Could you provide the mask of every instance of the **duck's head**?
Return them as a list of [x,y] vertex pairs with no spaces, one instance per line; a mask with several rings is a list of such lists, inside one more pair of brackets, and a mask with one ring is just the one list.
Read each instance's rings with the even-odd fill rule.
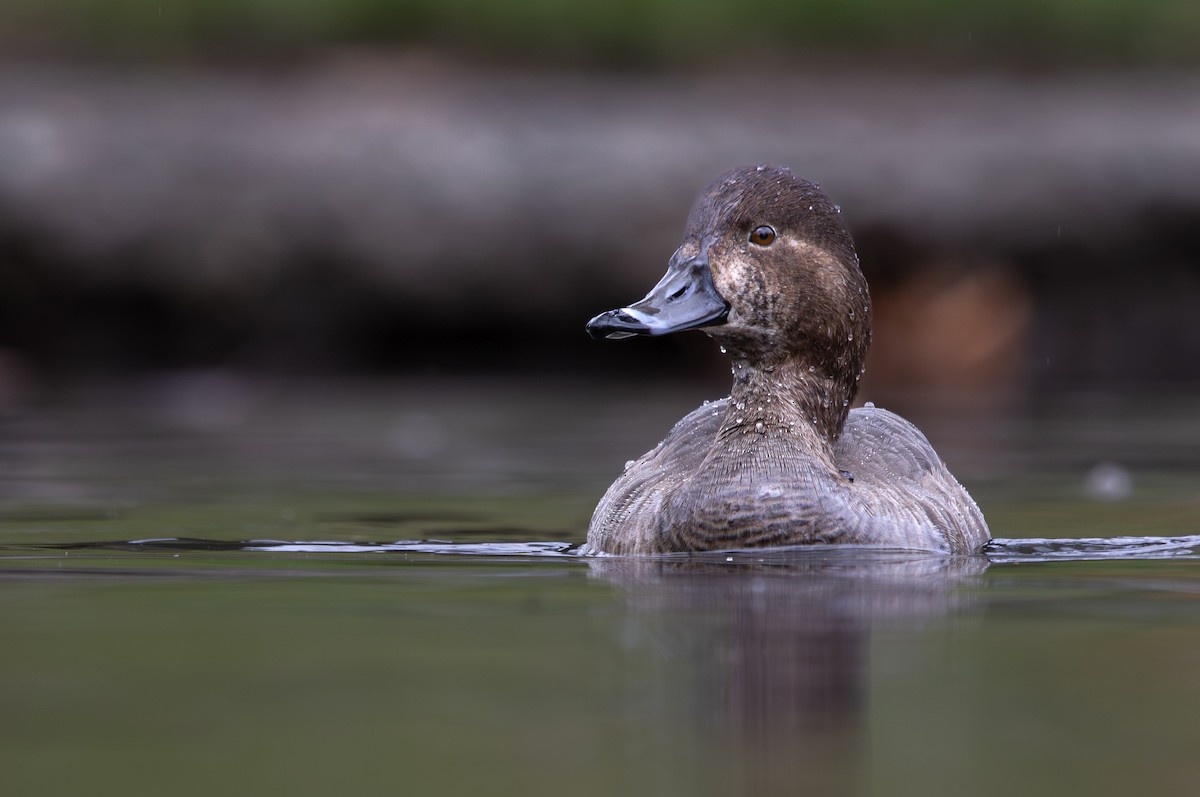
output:
[[690,329],[702,329],[738,359],[750,365],[769,366],[788,360],[799,360],[831,377],[846,377],[857,382],[870,338],[870,304],[866,283],[840,211],[817,186],[784,168],[758,166],[734,170],[714,180],[698,197],[689,215],[682,243],[670,259],[666,275],[641,301],[600,314],[587,323],[588,332],[595,338],[620,338],[636,335],[659,335]]

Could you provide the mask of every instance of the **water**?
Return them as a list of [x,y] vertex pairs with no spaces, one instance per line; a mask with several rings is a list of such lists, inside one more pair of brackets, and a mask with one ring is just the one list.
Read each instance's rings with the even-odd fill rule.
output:
[[[377,553],[433,554],[441,556],[516,557],[542,558],[582,556],[581,547],[568,542],[456,542],[445,540],[408,540],[385,543],[352,543],[333,541],[287,541],[263,539],[236,541],[187,538],[154,538],[99,542],[26,544],[13,547],[22,550],[62,551],[65,558],[73,552],[121,551],[143,553],[237,551],[283,554],[297,553],[340,556],[348,554]],[[992,563],[1016,564],[1058,561],[1200,559],[1200,535],[1176,537],[1123,537],[1067,539],[993,539],[980,555],[966,559],[981,573]],[[899,549],[893,550],[874,546],[812,545],[766,549],[732,550],[698,554],[670,554],[652,558],[657,567],[675,567],[681,561],[706,564],[727,563],[824,570],[832,566],[845,567],[849,562],[856,568],[881,561],[942,561],[941,557]],[[617,559],[585,560],[591,566],[602,569],[617,567]]]
[[[1127,412],[1147,397],[1066,401],[987,417],[940,411],[920,421],[981,503],[999,540],[977,558],[833,547],[626,560],[575,556],[593,503],[609,479],[701,398],[693,391],[611,391],[422,382],[379,386],[225,385],[219,418],[180,401],[172,383],[94,392],[0,416],[0,770],[5,794],[369,793],[594,794],[1184,794],[1193,790],[1200,690],[1200,507],[1191,401],[1161,398],[1145,416]],[[1115,463],[1129,476],[1129,493],[1120,499],[1087,488],[1096,463]]]

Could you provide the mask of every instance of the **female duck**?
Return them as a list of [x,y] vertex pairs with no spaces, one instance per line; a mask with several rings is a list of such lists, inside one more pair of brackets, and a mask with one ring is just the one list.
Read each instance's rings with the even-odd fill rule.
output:
[[682,243],[669,261],[667,273],[642,301],[597,316],[586,325],[593,338],[619,338],[701,328],[732,356],[734,381],[730,397],[702,406],[679,421],[658,446],[627,467],[598,504],[589,527],[587,548],[595,553],[651,553],[822,543],[867,544],[960,553],[974,552],[990,538],[983,515],[919,431],[902,417],[875,407],[849,410],[860,379],[871,332],[871,312],[866,283],[840,211],[816,186],[785,169],[761,166],[735,170],[715,180],[700,194],[689,214]]

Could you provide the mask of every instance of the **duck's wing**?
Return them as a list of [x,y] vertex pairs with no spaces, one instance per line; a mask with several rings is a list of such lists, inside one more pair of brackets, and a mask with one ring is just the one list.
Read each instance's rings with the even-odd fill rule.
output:
[[706,403],[678,421],[660,444],[635,461],[628,463],[624,471],[610,487],[598,504],[589,525],[587,548],[592,552],[627,553],[647,553],[658,551],[657,523],[664,496],[684,478],[698,468],[708,454],[728,410],[728,398]]
[[854,476],[854,492],[868,513],[881,519],[889,516],[908,519],[921,527],[931,527],[935,535],[943,537],[946,549],[956,552],[975,551],[991,537],[982,514],[967,492],[949,471],[926,438],[913,424],[896,414],[879,408],[869,407],[852,410],[834,450],[835,464]]

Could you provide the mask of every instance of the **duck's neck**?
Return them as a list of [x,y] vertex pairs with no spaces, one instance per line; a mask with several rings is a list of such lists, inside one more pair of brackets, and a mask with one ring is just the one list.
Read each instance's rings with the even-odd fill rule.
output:
[[733,386],[731,390],[731,407],[722,434],[753,433],[768,435],[782,434],[805,443],[809,447],[829,451],[841,433],[857,383],[858,372],[848,385],[844,377],[827,373],[824,369],[798,359],[790,359],[767,365],[755,364],[735,356],[733,364]]

